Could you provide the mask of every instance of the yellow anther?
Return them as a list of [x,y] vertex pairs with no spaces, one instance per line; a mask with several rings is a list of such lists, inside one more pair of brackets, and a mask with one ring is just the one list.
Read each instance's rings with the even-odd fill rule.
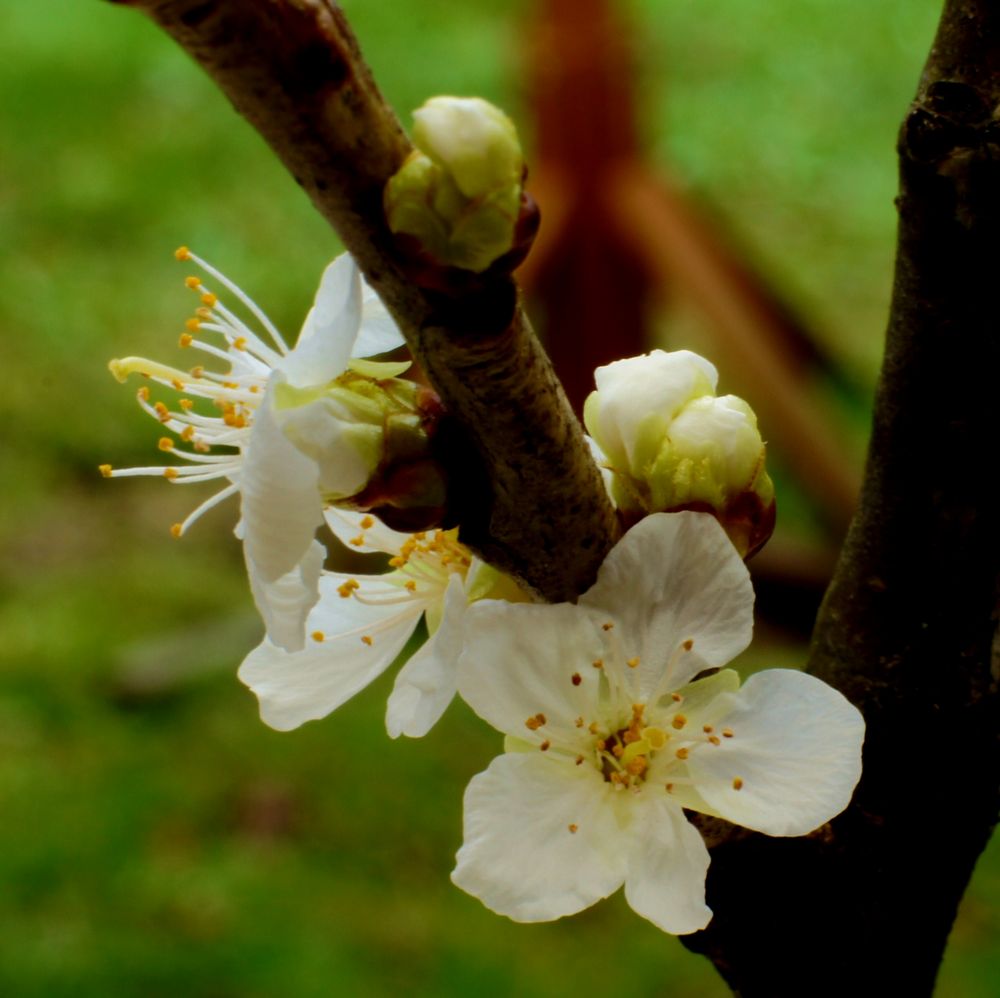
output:
[[422,541],[426,539],[426,531],[418,531],[412,535],[412,539],[417,542]]
[[180,437],[184,442],[190,442],[194,436],[196,431],[194,426],[189,425],[181,432]]
[[172,386],[178,391],[182,391],[186,387],[184,383],[180,380],[175,378],[171,382]]
[[364,516],[359,525],[362,530],[369,530],[374,526],[375,522],[374,518],[369,515]]
[[188,247],[182,245],[174,251],[175,260],[184,261],[190,259],[191,254]]
[[410,592],[415,592],[417,587],[416,582],[412,580],[408,580],[403,586]]
[[359,547],[364,545],[365,541],[363,534],[350,539],[349,543],[354,546]]
[[580,766],[584,761],[585,757],[581,754],[576,757],[575,761],[575,765]]
[[233,342],[233,346],[236,350],[243,351],[246,349],[247,341],[245,337],[237,337]]
[[373,640],[371,636],[365,635],[361,637],[361,641],[367,646],[372,646]]
[[323,642],[325,639],[325,634],[322,630],[317,630],[311,633],[312,639],[317,642]]
[[195,309],[195,316],[203,320],[212,319],[212,314],[211,310],[203,306],[200,306]]
[[593,668],[598,669],[603,668],[604,663],[602,659],[597,659],[592,662]]
[[581,715],[575,719],[574,723],[577,728],[582,728],[585,722],[583,717]]
[[672,793],[673,791],[674,784],[672,783],[666,783],[665,785],[665,789],[667,793]]
[[622,745],[616,743],[612,748],[612,752],[616,758],[621,758],[625,751]]
[[714,730],[713,726],[709,724],[705,724],[702,729],[705,734],[711,734]]
[[[588,726],[588,731],[592,734],[596,735],[599,729],[596,720]],[[603,748],[603,744],[601,747]]]
[[731,738],[735,735],[732,729],[727,727],[722,730],[723,737],[727,738]]
[[183,532],[183,524],[179,523],[174,523],[170,528],[171,535],[175,538],[180,538]]
[[671,693],[671,699],[675,702],[679,703],[683,701],[683,696],[678,693],[674,692],[675,693]]
[[710,743],[717,746],[721,744],[721,741],[718,736],[712,735],[707,739]]
[[102,476],[106,478],[112,477],[113,467],[109,464],[102,464],[99,466],[99,470]]
[[199,380],[203,378],[204,374],[204,365],[196,365],[195,367],[191,368],[190,373],[194,379]]
[[744,782],[741,777],[735,777],[732,782],[733,790],[739,790],[743,788]]
[[186,398],[182,398],[178,400],[179,406],[186,411],[189,411],[193,408],[194,404],[192,400]]
[[198,289],[201,285],[200,279],[196,276],[187,276],[184,282],[186,287],[190,289]]
[[682,647],[684,651],[691,651],[693,647],[693,639],[687,639],[682,643]]
[[406,559],[399,556],[395,556],[389,559],[389,565],[396,568],[401,567],[406,564]]
[[569,832],[575,834],[578,830],[578,825],[574,823],[569,823],[568,828]]
[[525,721],[526,727],[530,730],[534,731],[546,724],[546,716],[541,712],[529,718]]
[[239,382],[229,381],[222,382],[223,387],[228,389],[235,390],[240,388]]
[[261,390],[259,385],[253,385],[249,387],[250,393],[257,394]]
[[158,400],[154,405],[154,409],[161,422],[167,422],[170,418],[170,412],[164,403]]
[[551,742],[547,739],[541,743],[539,747],[542,752],[548,751],[551,746]]
[[158,448],[162,451],[170,452],[174,447],[174,442],[171,438],[163,437],[158,440]]
[[601,625],[604,631],[610,631],[615,625],[611,622],[607,622]]
[[[199,318],[193,317],[187,319],[185,322],[185,326],[188,331],[192,333],[198,332],[200,328],[201,322]],[[187,336],[187,343],[182,342],[181,345],[186,346],[190,344],[191,337]]]
[[582,676],[577,672],[571,676],[571,681],[574,686],[579,686],[582,681]]
[[352,578],[347,580],[339,586],[337,590],[339,595],[343,598],[349,598],[355,590],[359,589],[360,585],[357,580]]
[[687,723],[687,719],[685,715],[681,714],[676,714],[671,723],[673,727],[678,730],[683,729]]
[[137,393],[137,397],[143,401],[148,401],[150,394],[150,390],[148,386],[144,385],[138,389]]
[[210,308],[215,306],[217,304],[218,300],[217,296],[213,293],[209,292],[204,292],[201,296],[201,301],[205,306]]
[[627,771],[634,776],[641,776],[647,768],[648,764],[647,758],[640,754],[628,762],[626,766]]
[[626,665],[630,668],[636,668],[640,663],[639,657],[634,657],[627,659]]
[[178,472],[175,468],[171,467],[166,467],[163,471],[163,476],[169,480],[175,480],[178,476]]
[[683,747],[678,749],[675,754],[678,759],[683,760],[687,759],[689,754],[688,748]]

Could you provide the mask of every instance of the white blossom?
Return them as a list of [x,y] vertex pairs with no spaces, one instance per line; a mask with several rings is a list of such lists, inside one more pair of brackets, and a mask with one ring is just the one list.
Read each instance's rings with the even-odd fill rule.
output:
[[455,529],[404,534],[390,529],[372,516],[331,508],[325,518],[336,536],[361,552],[380,552],[391,555],[389,572],[372,575],[323,572],[319,580],[319,597],[305,624],[306,647],[290,653],[266,639],[243,661],[238,676],[258,696],[263,721],[277,730],[292,730],[307,721],[324,717],[377,678],[398,656],[424,617],[429,638],[399,671],[387,708],[386,723],[390,736],[421,737],[436,723],[455,695],[457,659],[462,647],[464,618],[470,602],[483,598],[524,600],[529,597],[511,580],[474,557],[458,540]]
[[651,514],[631,529],[606,559],[594,586],[576,604],[524,605],[484,602],[468,610],[458,684],[460,694],[481,717],[507,735],[507,751],[471,781],[465,796],[464,838],[452,880],[496,912],[524,922],[550,920],[582,910],[623,885],[631,908],[669,933],[688,933],[704,927],[711,917],[703,889],[710,856],[699,833],[684,816],[684,808],[720,817],[770,835],[801,835],[813,830],[846,807],[860,774],[863,721],[858,711],[838,692],[809,675],[786,669],[754,674],[742,687],[734,670],[717,671],[750,643],[753,595],[746,568],[714,518],[700,513]]

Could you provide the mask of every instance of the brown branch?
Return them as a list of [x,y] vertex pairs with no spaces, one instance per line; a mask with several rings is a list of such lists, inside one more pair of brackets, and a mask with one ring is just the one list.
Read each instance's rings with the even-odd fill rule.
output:
[[899,237],[894,293],[861,504],[816,626],[809,670],[840,688],[864,710],[868,724],[864,775],[852,806],[819,835],[787,841],[722,832],[710,872],[709,902],[717,913],[711,925],[688,943],[711,957],[731,985],[743,996],[878,994],[929,995],[958,901],[995,822],[998,804],[998,594],[1000,590],[1000,522],[994,483],[1000,426],[996,401],[1000,362],[1000,302],[995,291],[1000,254],[1000,8],[990,0],[948,0],[930,59],[900,135]]
[[512,279],[501,274],[462,296],[445,296],[420,288],[410,281],[382,214],[382,190],[412,147],[378,90],[339,7],[329,0],[117,0],[149,15],[201,64],[244,117],[261,133],[341,238],[400,325],[413,352],[469,443],[452,456],[464,482],[455,513],[464,540],[492,563],[523,579],[550,602],[574,598],[588,587],[616,536],[616,521],[579,427],[548,361],[531,330]]

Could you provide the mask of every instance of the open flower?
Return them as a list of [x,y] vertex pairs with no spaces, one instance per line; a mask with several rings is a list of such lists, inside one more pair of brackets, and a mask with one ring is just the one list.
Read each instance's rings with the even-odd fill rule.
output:
[[787,669],[754,674],[742,687],[734,670],[716,671],[746,646],[751,638],[753,593],[745,567],[715,520],[704,513],[651,514],[630,530],[607,558],[593,587],[574,605],[511,605],[490,601],[471,608],[465,621],[466,643],[459,667],[458,692],[482,718],[506,734],[508,751],[472,780],[465,795],[465,829],[452,880],[496,912],[524,922],[551,920],[584,909],[623,885],[631,908],[667,932],[683,934],[705,927],[711,917],[703,889],[710,856],[699,833],[684,817],[684,808],[720,817],[770,835],[801,835],[813,830],[846,807],[860,774],[863,722],[860,713],[838,692],[811,676]]
[[[188,463],[124,469],[100,468],[105,477],[156,475],[180,485],[222,478],[227,484],[171,529],[179,537],[206,511],[234,493],[241,493],[242,520],[240,526],[252,589],[272,638],[287,648],[302,647],[304,616],[316,598],[322,551],[313,540],[325,503],[351,496],[363,488],[384,457],[385,426],[393,419],[420,433],[413,384],[395,379],[410,365],[357,360],[401,346],[402,336],[374,293],[364,284],[351,257],[343,253],[326,268],[313,306],[292,349],[262,310],[228,278],[184,247],[177,258],[192,261],[240,302],[248,317],[242,319],[196,276],[185,283],[200,296],[200,304],[179,344],[228,365],[220,372],[199,364],[187,371],[137,356],[113,360],[109,366],[120,381],[134,372],[181,394],[174,408],[152,399],[148,383],[138,390],[139,405],[178,439],[163,436],[159,449]],[[210,403],[207,411],[199,410],[199,401]]]
[[334,534],[360,551],[390,554],[390,571],[376,575],[350,575],[324,571],[319,580],[319,599],[306,620],[307,643],[302,650],[288,652],[266,639],[243,661],[238,676],[258,696],[263,721],[277,730],[292,730],[307,721],[324,717],[374,680],[398,657],[423,616],[430,637],[399,672],[388,704],[386,722],[390,736],[421,737],[436,723],[455,695],[457,662],[463,640],[463,623],[469,603],[483,598],[517,600],[530,598],[512,580],[475,558],[457,539],[457,530],[404,534],[390,529],[372,516],[331,508],[325,516]]

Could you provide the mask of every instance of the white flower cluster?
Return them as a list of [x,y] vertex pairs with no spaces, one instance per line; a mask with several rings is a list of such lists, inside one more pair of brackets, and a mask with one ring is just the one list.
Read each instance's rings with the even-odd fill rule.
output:
[[[401,364],[361,360],[399,347],[402,337],[347,255],[329,265],[294,349],[246,295],[201,259],[182,251],[242,304],[252,321],[241,319],[196,277],[189,280],[202,302],[181,343],[228,365],[224,371],[178,369],[137,357],[111,362],[116,377],[137,373],[180,395],[173,408],[139,389],[139,405],[171,433],[160,445],[187,464],[102,471],[107,476],[158,474],[177,484],[223,478],[227,485],[173,530],[180,536],[206,508],[235,493],[241,497],[241,537],[252,589],[268,633],[240,666],[239,676],[258,696],[263,721],[282,731],[325,716],[390,667],[424,618],[429,638],[398,671],[385,718],[390,736],[422,736],[437,722],[457,691],[481,718],[506,735],[505,750],[466,790],[464,839],[452,880],[498,913],[526,922],[555,919],[582,910],[623,885],[631,908],[670,934],[697,931],[712,918],[704,897],[709,852],[684,810],[717,816],[771,836],[801,835],[814,830],[846,807],[860,774],[864,726],[860,713],[833,688],[792,669],[759,672],[743,684],[727,665],[751,640],[753,591],[743,560],[713,511],[646,512],[608,555],[593,587],[574,604],[537,604],[511,579],[475,558],[452,529],[404,534],[349,506],[380,465],[389,421],[415,419]],[[715,369],[700,357],[658,353],[598,371],[599,396],[588,402],[588,423],[620,481],[611,495],[624,495],[640,481],[656,488],[661,469],[694,459],[700,489],[718,488],[727,467],[741,483],[758,474],[762,447],[751,412],[726,399],[713,400]],[[389,555],[384,573],[355,576],[324,570],[318,526],[360,551]],[[738,414],[732,446],[724,438],[730,409]]]

